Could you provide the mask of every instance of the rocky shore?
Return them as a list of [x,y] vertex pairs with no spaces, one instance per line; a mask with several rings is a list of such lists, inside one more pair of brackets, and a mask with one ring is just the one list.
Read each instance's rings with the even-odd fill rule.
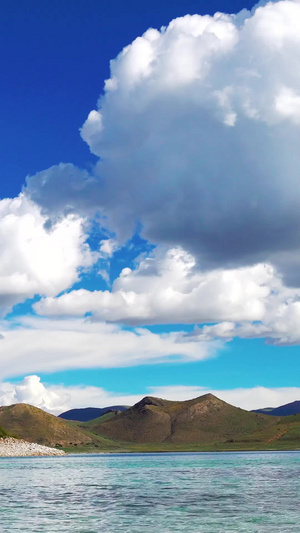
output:
[[64,451],[42,445],[35,443],[31,443],[24,440],[9,437],[7,438],[0,438],[0,457],[11,457],[40,456],[59,456],[66,455]]

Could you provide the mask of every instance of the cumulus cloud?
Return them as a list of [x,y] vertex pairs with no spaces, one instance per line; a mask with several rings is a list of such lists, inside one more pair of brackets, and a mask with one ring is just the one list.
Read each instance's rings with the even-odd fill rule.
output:
[[253,338],[265,338],[268,344],[283,345],[300,345],[300,302],[299,295],[295,298],[291,298],[284,301],[279,299],[274,306],[270,305],[266,311],[263,321],[251,323],[245,323],[223,322],[212,326],[206,325],[201,328],[196,327],[195,330],[188,336],[204,340],[215,339],[215,338],[231,340],[234,336],[246,339]]
[[21,382],[17,384],[6,382],[0,384],[0,404],[5,406],[17,403],[26,403],[40,408],[54,414],[58,414],[63,411],[65,407],[68,408],[71,400],[71,395],[62,389],[55,391],[41,383],[40,377],[35,375],[31,375],[25,377]]
[[[56,281],[37,283],[26,295],[38,292],[46,297],[35,305],[35,310],[43,315],[80,317],[88,313],[94,320],[132,324],[199,323],[214,322],[179,340],[183,346],[207,346],[216,338],[227,340],[233,337],[268,337],[271,342],[291,344],[300,342],[299,319],[299,289],[288,289],[283,282],[300,288],[300,193],[299,182],[300,154],[298,143],[300,122],[300,0],[280,0],[276,2],[260,2],[257,8],[234,15],[218,13],[213,16],[188,15],[174,20],[161,30],[151,29],[127,46],[111,63],[111,74],[96,109],[91,111],[81,130],[82,137],[100,159],[92,174],[68,164],[60,164],[27,179],[24,197],[39,204],[38,217],[45,222],[48,215],[55,222],[51,231],[68,221],[81,227],[82,217],[101,212],[101,223],[108,225],[107,235],[117,235],[101,243],[100,254],[105,263],[111,257],[121,242],[130,237],[140,222],[145,238],[160,246],[155,256],[141,260],[135,271],[125,267],[110,291],[89,291],[82,289],[54,297],[77,277],[79,265],[86,263],[82,253],[83,237],[79,229],[80,259],[60,268],[61,277],[67,276],[69,283]],[[138,353],[148,360],[148,355],[140,351],[137,331],[128,333]],[[101,323],[98,330],[89,330],[97,343],[107,325]],[[121,350],[120,360],[133,360],[130,354]],[[73,330],[80,320],[71,319],[72,340],[76,336]],[[115,337],[126,343],[119,328]],[[93,363],[99,354],[91,348]],[[15,278],[11,284],[16,287],[23,285]],[[51,235],[43,222],[45,236]],[[106,348],[103,363],[108,364]],[[39,324],[58,324],[57,320]],[[107,271],[100,274],[108,281]],[[81,339],[75,349],[81,351]],[[91,323],[84,328],[97,327]]]
[[8,406],[17,403],[27,403],[35,406],[56,415],[73,408],[96,407],[104,407],[112,405],[132,405],[139,401],[143,396],[142,394],[130,395],[119,392],[108,391],[101,387],[81,385],[77,386],[55,385],[43,384],[40,377],[36,375],[31,375],[26,377],[19,383],[14,383],[7,381],[0,383],[0,405]]
[[92,215],[99,208],[100,202],[100,196],[99,183],[98,179],[90,175],[88,171],[81,169],[70,163],[60,163],[37,173],[33,176],[27,176],[24,192],[31,200],[39,205],[47,215],[59,218],[74,212],[81,215]]
[[72,165],[60,164],[27,179],[26,193],[48,211],[90,213],[99,210],[121,242],[130,237],[138,222],[142,223],[144,235],[154,244],[163,243],[168,247],[181,246],[197,257],[206,268],[231,267],[269,261],[281,270],[290,284],[299,285],[300,190],[298,186],[300,107],[300,0],[282,0],[275,2],[260,2],[252,12],[245,10],[236,15],[217,13],[213,16],[188,15],[173,20],[159,31],[151,28],[123,49],[111,63],[111,76],[106,82],[97,109],[91,111],[80,133],[100,160],[92,176]]
[[226,390],[217,390],[199,386],[184,386],[180,385],[170,386],[150,387],[143,393],[130,395],[115,391],[108,391],[101,387],[89,386],[48,385],[41,383],[39,376],[33,375],[24,378],[20,384],[6,382],[0,383],[0,405],[10,405],[14,403],[28,403],[56,415],[72,408],[95,407],[104,407],[112,405],[133,405],[142,399],[146,395],[151,395],[171,400],[180,401],[195,398],[209,392],[229,403],[247,410],[262,408],[267,406],[275,407],[300,399],[300,388],[295,387],[277,388],[271,388],[257,387]]
[[281,255],[299,249],[300,211],[300,190],[298,185],[300,106],[300,5],[298,0],[285,0],[262,5],[250,13],[245,10],[237,16],[216,13],[214,17],[194,15],[176,19],[159,31],[151,29],[128,46],[111,63],[111,77],[107,82],[97,110],[91,112],[82,129],[82,135],[94,153],[101,157],[97,170],[102,182],[102,207],[119,234],[130,233],[137,220],[142,221],[144,234],[151,242],[178,245],[193,253],[210,267],[247,264],[269,261],[279,265],[292,283],[299,282],[299,262],[290,269],[287,255],[283,261]]
[[71,286],[79,278],[79,269],[91,266],[96,258],[85,242],[86,238],[83,218],[72,214],[68,215],[48,228],[47,219],[41,212],[39,207],[21,193],[18,198],[0,200],[0,246],[2,250],[0,260],[0,309],[4,312],[16,303],[32,297],[36,294],[55,295]]
[[109,239],[105,239],[100,242],[100,252],[102,256],[106,258],[110,258],[118,248],[118,244],[116,240],[111,238],[107,238]]
[[[45,298],[34,305],[35,310],[42,315],[57,316],[83,316],[87,313],[92,314],[92,320],[119,322],[131,324],[153,324],[184,323],[188,324],[216,322],[222,323],[198,329],[192,335],[200,336],[229,338],[235,336],[264,336],[267,331],[279,339],[284,332],[284,327],[279,328],[279,323],[288,323],[291,334],[298,335],[297,311],[299,304],[300,291],[286,288],[272,266],[267,264],[259,264],[249,267],[242,267],[235,269],[219,269],[206,272],[198,270],[194,256],[179,248],[166,251],[158,250],[150,257],[142,258],[135,271],[126,267],[114,282],[111,291],[90,291],[82,289],[72,291],[57,298]],[[286,334],[281,342],[287,342]]]
[[237,269],[202,272],[195,268],[196,262],[192,255],[179,248],[175,248],[165,252],[157,250],[155,255],[142,259],[135,270],[125,268],[114,282],[111,291],[90,291],[83,289],[75,290],[55,298],[46,298],[35,304],[34,308],[39,314],[50,315],[65,315],[82,316],[86,313],[92,313],[93,319],[134,324],[150,324],[215,322],[221,320],[262,320],[266,311],[266,306],[272,290],[282,288],[280,280],[271,266],[263,264]]
[[163,324],[207,324],[202,327],[195,327],[194,331],[186,336],[200,340],[223,339],[227,341],[235,337],[246,338],[266,338],[269,343],[287,345],[300,343],[300,290],[286,287],[274,268],[267,264],[262,264],[234,269],[220,269],[204,272],[199,270],[192,255],[179,248],[166,251],[158,250],[150,257],[142,258],[134,271],[126,267],[114,282],[111,291],[90,291],[83,289],[75,290],[57,297],[45,298],[34,304],[35,311],[42,315],[61,317],[68,316],[79,317],[89,313],[93,321],[121,322],[132,325]]
[[83,319],[58,320],[40,319],[28,316],[18,319],[17,323],[4,321],[0,325],[3,337],[0,341],[0,354],[1,362],[0,377],[14,376],[31,372],[50,372],[71,369],[132,366],[136,365],[166,362],[192,361],[201,360],[214,356],[217,350],[221,349],[224,343],[222,341],[190,339],[185,337],[184,332],[174,332],[166,334],[155,334],[146,329],[138,328],[131,330],[123,329],[117,325],[101,323],[91,323]]

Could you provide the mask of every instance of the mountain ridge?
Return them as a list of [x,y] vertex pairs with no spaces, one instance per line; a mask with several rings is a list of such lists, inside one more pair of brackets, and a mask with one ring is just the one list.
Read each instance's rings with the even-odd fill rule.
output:
[[64,412],[58,415],[58,417],[67,420],[77,421],[82,422],[86,422],[97,418],[108,412],[113,411],[122,411],[126,410],[129,406],[119,405],[115,405],[113,406],[109,406],[102,408],[89,407],[83,408],[75,408]]
[[260,409],[251,411],[254,412],[273,416],[288,416],[296,414],[300,414],[300,401],[296,400],[296,401],[285,404],[274,408],[270,407]]
[[104,413],[101,417],[87,422],[67,421],[26,404],[16,404],[6,407],[0,407],[0,425],[7,434],[33,442],[60,447],[69,452],[129,452],[174,451],[285,450],[300,449],[300,415],[286,416],[280,417],[246,411],[229,404],[211,394],[207,394],[196,398],[184,401],[173,401],[147,396],[125,411],[112,411]]
[[99,434],[114,440],[143,443],[150,442],[170,442],[177,444],[188,442],[196,442],[221,441],[254,431],[263,427],[271,426],[275,421],[271,421],[270,417],[256,413],[252,413],[230,405],[211,394],[207,394],[194,399],[178,402],[147,396],[126,411],[100,424],[98,429],[94,428]]

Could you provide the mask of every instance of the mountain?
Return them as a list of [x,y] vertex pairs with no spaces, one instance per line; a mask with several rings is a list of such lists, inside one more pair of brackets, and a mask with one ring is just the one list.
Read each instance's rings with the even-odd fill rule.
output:
[[95,434],[97,434],[97,430],[100,424],[101,424],[122,413],[124,411],[110,410],[103,414],[99,417],[95,419],[90,420],[86,422],[76,422],[77,426],[85,430],[90,431]]
[[179,402],[150,397],[146,397],[129,409],[101,423],[93,425],[93,431],[101,436],[118,441],[137,443],[167,443],[171,444],[212,443],[220,442],[245,436],[270,427],[276,423],[276,419],[256,413],[252,413],[232,406],[210,394],[207,394],[196,399]]
[[265,450],[283,450],[300,449],[300,414],[291,416],[268,416],[264,414],[246,411],[233,406],[209,394],[191,400],[174,402],[152,397],[147,397],[125,411],[110,411],[97,418],[87,422],[69,421],[61,419],[32,406],[24,404],[17,404],[7,407],[0,407],[0,437],[3,432],[29,441],[54,446],[60,446],[71,452],[93,452],[108,451],[113,452],[184,451]]
[[77,421],[84,422],[92,420],[102,416],[104,414],[111,411],[124,411],[128,409],[128,406],[110,406],[103,408],[96,408],[90,407],[86,408],[72,409],[65,412],[59,415],[59,419],[60,418],[67,420]]
[[0,424],[5,432],[31,442],[53,446],[57,446],[86,445],[92,442],[92,438],[79,428],[70,426],[67,422],[40,409],[31,405],[20,403],[22,404],[15,404],[10,406],[0,407]]
[[276,408],[265,408],[251,411],[257,413],[258,413],[275,416],[288,416],[300,413],[300,401],[294,401],[294,402],[283,405]]

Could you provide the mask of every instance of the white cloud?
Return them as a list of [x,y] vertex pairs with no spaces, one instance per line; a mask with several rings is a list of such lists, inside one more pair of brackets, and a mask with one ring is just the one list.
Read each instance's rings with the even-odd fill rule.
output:
[[71,286],[78,279],[80,267],[88,267],[92,265],[96,258],[85,242],[86,237],[83,219],[75,215],[69,215],[61,219],[51,226],[47,226],[47,217],[42,214],[39,207],[21,193],[17,198],[0,200],[0,247],[2,251],[0,258],[0,307],[4,312],[16,303],[38,294],[49,295],[55,295]]
[[111,238],[107,238],[109,239],[105,239],[100,242],[100,253],[105,257],[111,257],[117,249],[118,248],[118,244],[116,240]]
[[237,16],[218,13],[213,17],[194,15],[176,19],[160,31],[151,29],[128,46],[111,63],[111,78],[106,81],[104,94],[99,101],[99,108],[91,112],[82,129],[82,135],[94,153],[101,157],[97,170],[101,185],[101,208],[121,237],[128,237],[138,220],[142,222],[144,234],[152,242],[180,246],[196,255],[209,266],[232,266],[267,261],[281,266],[290,281],[296,277],[299,285],[299,262],[291,268],[280,261],[279,253],[299,250],[300,212],[300,190],[298,186],[298,173],[300,158],[298,143],[300,87],[300,5],[298,0],[285,0],[261,5],[251,13],[244,10]]
[[42,208],[45,213],[55,218],[67,215],[74,212],[81,215],[88,215],[95,212],[99,207],[101,194],[98,180],[94,177],[90,175],[88,171],[79,168],[70,163],[60,163],[37,173],[33,176],[26,178],[26,185],[23,192]]
[[136,228],[137,222],[141,222],[144,236],[154,243],[169,247],[180,246],[194,255],[205,268],[232,268],[264,262],[271,263],[283,273],[290,284],[300,285],[299,272],[300,193],[298,174],[300,155],[298,144],[300,120],[300,4],[298,0],[283,0],[275,2],[261,2],[251,13],[244,9],[238,16],[216,13],[214,17],[196,15],[177,18],[160,30],[150,29],[123,49],[111,63],[111,76],[107,81],[97,109],[90,112],[80,133],[93,152],[101,158],[92,176],[70,164],[61,164],[41,172],[27,180],[26,194],[53,214],[62,212],[93,213],[99,210],[120,243],[129,238]]
[[88,144],[92,144],[101,132],[102,130],[102,121],[101,116],[97,111],[93,110],[89,113],[89,114],[86,122],[81,129],[81,133],[84,138]]
[[300,290],[285,287],[273,267],[267,264],[258,264],[253,266],[227,270],[221,269],[204,272],[198,270],[194,258],[182,249],[177,248],[166,251],[158,250],[150,257],[142,258],[135,271],[126,267],[114,282],[111,291],[90,291],[82,289],[76,290],[55,298],[51,297],[42,299],[34,305],[35,310],[42,315],[53,316],[70,316],[79,317],[89,313],[94,321],[122,322],[133,325],[142,324],[198,324],[217,323],[196,328],[188,337],[201,340],[223,339],[227,341],[234,337],[247,338],[267,338],[269,343],[290,345],[300,343]]
[[0,324],[2,335],[0,342],[0,353],[1,363],[0,374],[2,378],[28,373],[45,372],[53,372],[61,370],[86,368],[117,367],[176,361],[190,361],[201,360],[214,356],[216,352],[222,348],[223,341],[202,340],[186,338],[184,332],[175,332],[167,334],[155,334],[146,329],[123,330],[120,326],[100,323],[91,323],[83,319],[61,320],[38,319],[30,316],[19,319],[9,327],[9,323],[4,321]]
[[93,314],[93,319],[126,322],[133,324],[166,323],[188,323],[215,322],[221,320],[231,320],[256,321],[264,318],[269,300],[272,296],[272,291],[288,292],[282,285],[281,280],[270,265],[262,264],[244,268],[224,270],[220,269],[207,272],[198,270],[194,257],[178,247],[167,251],[156,250],[155,255],[141,259],[135,271],[126,267],[114,282],[111,291],[89,291],[82,289],[72,291],[57,298],[46,298],[35,304],[35,309],[38,313],[48,315],[68,315],[81,316],[88,312]]
[[276,110],[280,113],[285,117],[295,122],[296,123],[300,123],[300,95],[295,93],[293,90],[286,87],[283,87],[280,92],[276,98],[275,103]]
[[[194,15],[176,19],[159,31],[151,29],[128,46],[111,63],[111,74],[97,108],[89,114],[81,133],[93,152],[101,158],[92,176],[70,164],[59,164],[28,179],[25,193],[44,209],[37,216],[44,231],[39,259],[43,267],[30,276],[24,267],[21,272],[9,263],[9,279],[3,278],[3,303],[14,301],[9,291],[16,290],[18,300],[25,285],[24,298],[37,292],[47,297],[35,305],[35,310],[44,315],[66,315],[78,317],[91,312],[94,320],[134,324],[219,322],[180,339],[185,345],[209,342],[216,337],[227,340],[234,336],[249,337],[269,337],[271,342],[291,344],[300,342],[299,290],[286,289],[278,272],[296,287],[300,287],[300,194],[299,181],[300,153],[298,144],[300,119],[300,4],[298,0],[285,0],[261,4],[250,13],[244,10],[236,16],[217,13],[214,17]],[[138,221],[142,223],[144,234],[150,241],[170,249],[169,253],[143,259],[135,271],[125,268],[110,291],[89,291],[82,289],[54,298],[75,280],[81,265],[93,262],[88,250],[82,251],[84,240],[81,217],[101,210],[101,223],[110,225],[107,235],[117,235],[118,243],[130,236]],[[45,239],[68,222],[78,230],[75,249],[80,251],[70,265],[58,260],[56,276],[44,264],[51,265]],[[91,325],[88,338],[98,342],[100,334],[111,335],[107,325]],[[108,239],[101,244],[102,257],[109,258],[116,249],[116,241]],[[54,339],[58,321],[44,321],[30,329],[28,335],[35,339],[35,331],[52,323]],[[140,358],[120,351],[123,359],[149,360],[137,341],[133,353],[144,353]],[[81,321],[72,320],[69,332],[67,324],[62,341],[83,333],[71,330]],[[45,212],[58,221],[49,232],[45,229]],[[82,340],[78,339],[74,359],[78,363]],[[119,329],[113,333],[126,344],[123,331]],[[91,345],[93,365],[98,355]],[[130,331],[130,340],[136,342],[138,335]],[[109,282],[108,275],[102,270],[101,275]],[[106,347],[103,362],[108,364]],[[38,251],[38,238],[32,247]]]
[[70,405],[71,395],[66,390],[60,389],[56,392],[50,388],[41,383],[40,377],[35,375],[25,376],[22,382],[17,384],[6,382],[0,384],[0,404],[5,406],[17,403],[26,403],[40,408],[54,414],[58,414]]
[[25,377],[23,381],[19,384],[4,382],[0,384],[0,405],[10,405],[14,403],[28,403],[56,415],[72,408],[97,407],[104,407],[112,405],[133,405],[147,395],[155,396],[170,400],[181,401],[194,398],[210,392],[227,402],[238,407],[248,410],[266,407],[274,407],[295,401],[300,398],[300,388],[295,387],[277,388],[267,388],[259,386],[251,388],[224,390],[209,389],[201,386],[186,386],[182,385],[172,386],[150,387],[144,393],[131,395],[120,392],[108,391],[101,387],[91,386],[72,386],[43,384],[38,376],[34,375]]
[[222,323],[211,326],[206,325],[201,328],[196,328],[191,336],[199,339],[206,340],[218,338],[230,340],[234,337],[246,338],[266,338],[269,344],[284,345],[300,345],[300,302],[299,295],[295,298],[288,299],[284,301],[277,301],[277,305],[270,305],[264,317],[263,321],[256,323],[237,323],[232,322]]

